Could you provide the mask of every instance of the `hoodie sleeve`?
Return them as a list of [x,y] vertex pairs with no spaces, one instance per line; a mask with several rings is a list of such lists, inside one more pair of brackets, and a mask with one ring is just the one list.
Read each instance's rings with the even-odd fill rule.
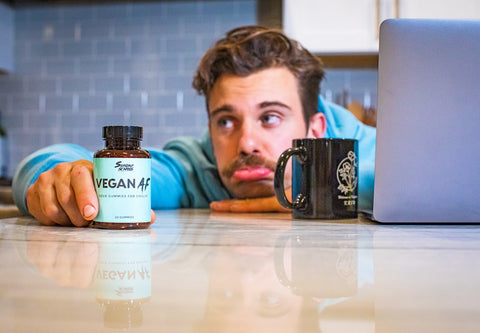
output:
[[39,150],[26,157],[22,160],[17,168],[13,178],[12,189],[14,201],[21,213],[28,214],[28,209],[26,201],[26,192],[30,185],[34,183],[42,172],[52,169],[58,164],[62,162],[69,162],[81,159],[86,159],[91,161],[93,157],[93,153],[80,146],[72,144],[56,144]]
[[[223,185],[218,174],[208,133],[205,133],[200,140],[185,137],[172,140],[167,143],[163,149],[147,148],[152,155],[152,209],[201,208],[207,208],[211,201],[226,199],[233,197]],[[56,144],[39,150],[25,158],[19,165],[14,176],[12,188],[15,203],[22,213],[28,214],[28,209],[26,201],[26,192],[30,185],[34,183],[42,172],[52,169],[61,162],[70,162],[81,159],[93,160],[93,153],[80,146],[72,144]]]

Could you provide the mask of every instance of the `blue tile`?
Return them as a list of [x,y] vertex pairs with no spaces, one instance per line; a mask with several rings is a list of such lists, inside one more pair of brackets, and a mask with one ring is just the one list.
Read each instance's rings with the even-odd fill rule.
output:
[[60,120],[63,126],[73,129],[80,128],[88,128],[90,124],[90,118],[88,113],[76,113],[74,114],[65,112],[60,115]]
[[113,97],[113,109],[117,112],[123,111],[125,110],[136,111],[142,108],[141,99],[141,98],[140,94],[134,93],[130,94],[114,94]]
[[151,38],[147,38],[133,39],[131,42],[131,48],[130,52],[132,56],[136,56],[157,55],[166,51],[165,40],[159,37],[155,37]]
[[75,62],[72,60],[47,60],[45,63],[46,68],[45,66],[46,74],[49,75],[70,75],[74,74],[76,69]]
[[13,109],[23,112],[30,111],[38,112],[40,105],[39,95],[35,94],[23,94],[21,95],[15,95],[13,96],[12,105]]
[[9,95],[22,92],[24,89],[24,81],[21,77],[17,75],[13,76],[1,76],[0,74],[0,96],[3,95]]
[[232,17],[237,13],[238,9],[236,5],[236,1],[221,1],[219,2],[215,1],[207,2],[201,2],[200,11],[203,17],[215,17],[219,16]]
[[113,19],[124,19],[128,18],[129,8],[128,4],[121,3],[117,4],[95,5],[93,8],[95,12],[95,16],[98,20]]
[[130,37],[143,37],[147,36],[147,22],[142,19],[130,19],[126,21],[117,21],[112,24],[113,32],[113,37],[123,37],[121,38]]
[[48,57],[52,58],[61,56],[60,55],[60,44],[57,42],[33,42],[30,46],[30,56],[33,58],[44,58]]
[[92,87],[91,80],[90,78],[82,77],[63,77],[60,82],[60,90],[64,93],[68,93],[89,92]]
[[110,36],[113,30],[108,22],[99,22],[95,20],[90,21],[82,22],[81,27],[81,35],[82,39],[89,39],[106,38]]
[[173,73],[171,74],[167,74],[163,76],[163,79],[165,83],[165,89],[169,91],[176,91],[191,90],[194,88],[191,88],[193,73],[191,74],[184,74],[182,75]]
[[79,94],[79,108],[80,112],[88,111],[91,110],[98,111],[102,111],[104,112],[107,108],[107,98],[106,94],[97,94],[93,95],[89,94]]
[[141,2],[143,3],[138,3],[133,6],[131,6],[130,11],[130,17],[145,19],[150,18],[154,18],[159,20],[165,16],[165,7],[164,3],[160,2]]
[[46,66],[43,61],[39,60],[27,61],[17,60],[16,65],[15,72],[20,75],[22,75],[39,76],[45,74],[46,70],[45,68]]
[[125,55],[127,50],[126,45],[126,41],[122,39],[118,39],[116,40],[100,40],[96,41],[96,54],[102,56],[108,55],[115,56],[120,56]]
[[73,6],[63,6],[61,9],[60,14],[62,18],[65,22],[77,22],[80,20],[94,17],[95,13],[95,8],[94,6],[82,5],[75,5]]
[[62,53],[63,57],[67,57],[72,58],[92,56],[93,52],[94,45],[92,41],[87,41],[83,40],[79,41],[75,41],[71,40],[72,41],[64,41],[62,44]]
[[52,78],[41,78],[33,77],[26,80],[26,90],[31,93],[37,93],[54,94],[56,91],[57,86],[56,85],[56,79]]
[[111,76],[103,77],[105,76],[95,78],[94,83],[94,88],[97,93],[100,92],[100,93],[105,92],[124,92],[124,83],[125,79],[124,76],[116,75],[118,76]]
[[78,61],[78,73],[85,74],[105,75],[110,73],[110,63],[109,59],[103,58],[97,57],[99,58],[91,59],[82,59]]
[[166,48],[167,52],[172,53],[195,53],[199,52],[199,49],[196,37],[166,37]]
[[140,74],[135,74],[131,76],[130,83],[130,89],[133,93],[135,91],[140,92],[144,91],[151,92],[157,92],[160,88],[160,77],[154,73],[150,75]]
[[72,96],[52,96],[48,95],[50,96],[46,96],[45,109],[47,114],[51,114],[52,112],[61,111],[72,111],[73,107],[73,101]]
[[56,128],[58,128],[58,120],[57,113],[38,113],[36,114],[30,114],[29,117],[28,125],[30,128],[34,128],[41,129],[46,132],[45,130]]
[[161,112],[162,110],[169,109],[176,109],[177,107],[177,96],[176,92],[166,93],[167,92],[163,93],[158,93],[150,94],[149,96],[148,103],[148,107],[156,112]]
[[191,16],[201,15],[201,8],[198,1],[180,1],[178,2],[165,2],[165,7],[166,17]]

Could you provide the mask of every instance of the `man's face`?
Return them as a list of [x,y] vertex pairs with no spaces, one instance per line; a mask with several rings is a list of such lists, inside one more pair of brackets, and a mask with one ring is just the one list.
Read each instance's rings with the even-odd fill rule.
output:
[[[270,68],[246,77],[241,77],[224,74],[216,82],[209,97],[209,129],[220,176],[223,182],[236,198],[250,198],[270,196],[274,196],[273,181],[276,162],[281,153],[292,145],[292,139],[305,137],[307,133],[306,125],[303,117],[301,101],[298,92],[297,81],[293,74],[286,68]],[[286,170],[286,180],[291,179],[290,171]]]

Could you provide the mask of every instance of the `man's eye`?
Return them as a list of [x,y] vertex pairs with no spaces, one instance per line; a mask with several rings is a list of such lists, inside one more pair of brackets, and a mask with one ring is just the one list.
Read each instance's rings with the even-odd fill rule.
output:
[[276,115],[265,115],[262,117],[262,121],[263,123],[271,126],[272,125],[277,125],[280,121],[280,117]]
[[223,118],[224,119],[220,119],[217,121],[217,125],[222,128],[227,129],[233,128],[234,123],[233,122],[233,121],[229,119]]

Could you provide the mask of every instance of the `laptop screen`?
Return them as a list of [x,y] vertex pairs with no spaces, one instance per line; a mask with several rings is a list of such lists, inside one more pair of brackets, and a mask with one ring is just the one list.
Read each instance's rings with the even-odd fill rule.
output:
[[480,188],[480,21],[401,19],[383,21],[380,31],[377,135],[373,219],[382,222],[480,222],[480,198],[478,193]]

